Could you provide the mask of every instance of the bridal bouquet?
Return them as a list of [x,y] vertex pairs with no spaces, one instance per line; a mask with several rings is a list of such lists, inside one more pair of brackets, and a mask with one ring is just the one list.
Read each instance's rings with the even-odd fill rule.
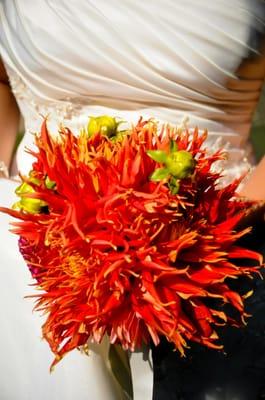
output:
[[17,218],[13,230],[19,237],[20,250],[34,278],[36,289],[36,309],[44,312],[47,317],[43,327],[43,334],[55,355],[54,365],[70,350],[85,345],[89,339],[99,343],[106,333],[112,343],[119,343],[126,349],[134,350],[152,341],[156,346],[164,335],[182,355],[190,340],[212,348],[221,348],[216,327],[228,324],[240,326],[245,319],[244,301],[251,293],[239,293],[230,287],[231,281],[241,276],[251,276],[261,269],[261,256],[257,253],[241,247],[235,242],[250,230],[237,231],[235,227],[251,204],[237,198],[235,192],[240,180],[222,188],[218,185],[221,175],[212,168],[214,163],[224,158],[222,150],[211,154],[204,145],[207,133],[199,134],[197,130],[178,129],[165,124],[161,129],[153,120],[139,120],[137,125],[126,131],[121,131],[115,118],[103,116],[90,119],[89,126],[76,136],[64,126],[56,138],[51,136],[44,121],[40,134],[36,136],[35,161],[29,176],[22,176],[22,182],[16,192],[20,199],[11,210],[3,210]]

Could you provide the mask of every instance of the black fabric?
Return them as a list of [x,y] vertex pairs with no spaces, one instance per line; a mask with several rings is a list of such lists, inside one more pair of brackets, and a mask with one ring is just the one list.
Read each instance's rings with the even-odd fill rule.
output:
[[[254,289],[254,295],[246,300],[246,311],[253,315],[248,321],[248,325],[241,329],[229,327],[219,331],[226,354],[215,350],[208,349],[196,344],[191,344],[185,358],[181,358],[177,352],[172,351],[172,345],[162,339],[160,346],[152,348],[152,352],[154,367],[154,383],[153,400],[258,400],[265,399],[265,280],[256,277],[253,281],[241,279],[234,283],[242,290]],[[244,245],[255,250],[265,253],[265,244],[264,225],[255,226],[253,234],[244,239]]]

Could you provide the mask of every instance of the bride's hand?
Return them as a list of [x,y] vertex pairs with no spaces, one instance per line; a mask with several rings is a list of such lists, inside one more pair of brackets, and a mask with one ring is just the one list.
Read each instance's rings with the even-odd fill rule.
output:
[[265,202],[265,156],[264,156],[260,163],[257,166],[251,174],[249,178],[246,183],[240,191],[239,195],[247,198],[251,200],[263,201],[264,200]]
[[257,166],[251,174],[248,180],[241,190],[240,189],[239,196],[255,202],[249,210],[240,222],[238,228],[242,229],[248,226],[259,226],[264,228],[265,222],[265,155]]

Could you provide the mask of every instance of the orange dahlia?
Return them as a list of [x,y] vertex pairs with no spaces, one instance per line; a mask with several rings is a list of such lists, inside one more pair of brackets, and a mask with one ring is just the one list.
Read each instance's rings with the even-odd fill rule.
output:
[[257,253],[238,246],[236,241],[250,230],[236,231],[235,227],[250,204],[236,198],[235,190],[239,184],[238,180],[222,189],[218,184],[221,175],[211,168],[215,162],[225,157],[220,150],[211,155],[204,146],[207,133],[199,134],[197,130],[181,130],[166,125],[159,129],[153,120],[145,121],[140,119],[137,125],[128,131],[109,137],[98,130],[89,135],[85,130],[76,137],[68,128],[62,128],[57,139],[50,136],[45,121],[36,139],[37,151],[33,154],[36,160],[29,177],[22,177],[23,184],[16,190],[21,199],[14,210],[3,210],[20,220],[14,224],[13,231],[20,236],[20,249],[30,269],[38,291],[36,295],[36,309],[44,311],[47,316],[42,333],[55,355],[54,365],[69,351],[87,343],[89,338],[99,343],[106,333],[111,341],[133,351],[144,343],[158,344],[161,336],[166,337],[182,355],[189,339],[213,348],[220,348],[216,326],[229,324],[240,325],[246,316],[243,299],[250,293],[241,294],[230,288],[229,280],[258,273],[262,257]]

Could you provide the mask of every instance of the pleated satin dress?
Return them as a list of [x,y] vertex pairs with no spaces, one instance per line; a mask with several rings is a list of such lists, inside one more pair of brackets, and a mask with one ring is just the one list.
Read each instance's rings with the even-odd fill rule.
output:
[[[149,1],[129,0],[0,0],[0,54],[9,76],[11,86],[25,121],[25,135],[16,155],[12,173],[26,173],[30,170],[32,159],[23,149],[33,147],[33,134],[37,132],[44,116],[48,116],[48,126],[53,133],[61,122],[75,131],[87,124],[89,116],[106,114],[118,117],[132,124],[141,116],[178,125],[188,116],[190,126],[209,130],[208,145],[212,148],[222,145],[228,149],[229,157],[225,169],[228,180],[238,176],[249,169],[253,160],[248,139],[252,116],[259,98],[264,77],[264,56],[265,6],[263,0],[155,0]],[[8,233],[8,217],[0,215],[0,259],[1,277],[0,284],[1,318],[0,341],[0,400],[45,400],[74,399],[113,400],[122,396],[106,361],[108,342],[101,346],[88,357],[76,351],[66,357],[50,377],[48,370],[52,358],[47,345],[40,340],[42,318],[31,313],[33,302],[22,298],[34,290],[28,286],[32,281],[17,247],[17,238]],[[255,399],[233,391],[228,378],[219,379],[211,373],[216,359],[210,360],[205,349],[192,349],[186,361],[167,359],[168,348],[163,344],[154,353],[155,388],[154,399],[232,400]],[[235,340],[232,347],[228,344],[226,349],[228,362],[219,364],[220,376],[230,376],[238,364],[242,364],[241,376],[247,376],[249,371],[258,368],[262,373],[255,375],[254,386],[260,393],[265,376],[264,322],[254,329],[250,342],[256,355],[246,356],[247,361],[236,359],[234,354],[242,351]],[[150,355],[139,352],[130,356],[135,400],[151,400],[153,395],[153,370]],[[11,205],[14,199],[14,184],[3,179],[0,182],[0,205]],[[265,321],[265,310],[261,300],[261,315]],[[253,341],[256,336],[263,339]]]

